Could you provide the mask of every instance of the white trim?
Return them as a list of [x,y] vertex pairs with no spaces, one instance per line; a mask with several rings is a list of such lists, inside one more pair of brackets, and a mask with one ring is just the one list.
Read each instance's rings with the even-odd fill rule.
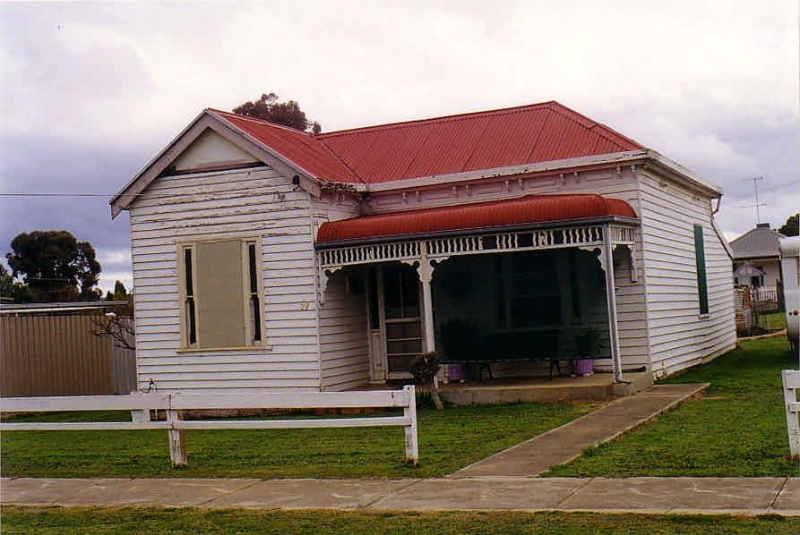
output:
[[[200,236],[177,239],[175,243],[177,252],[180,347],[176,349],[176,353],[183,354],[223,351],[247,351],[255,348],[271,350],[267,342],[266,300],[265,296],[262,242],[262,234],[247,234],[236,237]],[[245,318],[244,335],[247,345],[239,347],[205,347],[201,345],[202,319],[199,314],[198,279],[197,272],[198,266],[197,243],[239,242],[240,248],[242,291],[242,303]],[[260,309],[261,341],[253,341],[252,315],[250,307],[249,244],[255,244],[256,264],[256,277]],[[195,314],[195,345],[190,345],[188,338],[187,324],[188,318],[185,307],[185,284],[186,278],[184,256],[186,249],[192,250],[192,277]]]
[[441,186],[454,183],[470,182],[475,180],[531,174],[552,174],[578,168],[594,168],[600,166],[619,166],[646,163],[648,160],[685,179],[692,185],[714,196],[722,196],[722,189],[704,180],[691,171],[651,149],[637,150],[525,164],[440,175],[390,181],[378,183],[356,184],[354,189],[365,192],[380,192],[436,186]]

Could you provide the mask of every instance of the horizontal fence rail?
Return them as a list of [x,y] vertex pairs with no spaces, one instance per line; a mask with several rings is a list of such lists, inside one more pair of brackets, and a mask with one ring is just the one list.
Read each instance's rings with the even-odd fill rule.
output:
[[[188,429],[288,429],[403,426],[405,431],[405,457],[407,462],[417,465],[419,456],[415,387],[411,385],[396,391],[373,391],[243,394],[237,393],[208,395],[200,394],[134,394],[127,396],[95,396],[4,398],[0,403],[0,412],[15,413],[70,412],[120,410],[131,411],[132,421],[101,422],[0,422],[0,431],[122,430],[163,429],[168,431],[172,467],[187,466],[187,458],[184,431]],[[341,408],[403,408],[403,416],[392,416],[345,418],[216,420],[212,419],[183,420],[180,412],[186,410],[245,409],[337,409]],[[150,421],[150,411],[166,411],[166,421]]]

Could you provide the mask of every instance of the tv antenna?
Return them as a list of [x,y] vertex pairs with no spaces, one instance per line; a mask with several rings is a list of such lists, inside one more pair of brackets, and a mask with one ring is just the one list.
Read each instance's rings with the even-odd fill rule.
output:
[[754,202],[753,206],[755,207],[756,215],[756,226],[761,222],[760,215],[760,207],[768,205],[766,203],[762,203],[759,201],[758,186],[758,182],[765,178],[762,176],[758,176],[743,180],[752,180],[754,185]]

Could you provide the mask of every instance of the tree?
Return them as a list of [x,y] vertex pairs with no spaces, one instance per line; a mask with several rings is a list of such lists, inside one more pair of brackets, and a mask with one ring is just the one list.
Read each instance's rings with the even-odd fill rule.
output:
[[115,280],[114,292],[108,291],[105,298],[106,301],[124,301],[128,299],[128,292],[124,285],[120,280]]
[[[133,319],[133,295],[127,293],[125,299],[119,299],[127,303],[115,307],[113,311],[107,313],[99,319],[93,321],[92,334],[99,337],[106,337],[112,339],[116,346],[124,349],[135,350],[135,325]],[[117,285],[123,285],[118,280]]]
[[302,131],[316,134],[321,132],[321,128],[318,122],[309,121],[297,102],[292,100],[285,102],[278,102],[278,96],[274,93],[262,94],[258,100],[245,102],[232,110],[236,114],[255,118],[282,125]]
[[96,288],[101,267],[95,256],[94,248],[87,242],[79,242],[70,232],[63,231],[36,231],[18,234],[11,242],[12,253],[5,255],[14,278],[20,277],[23,285],[30,291],[32,302],[70,301],[83,300],[98,301],[102,293]]
[[800,213],[796,213],[788,218],[782,227],[779,228],[778,231],[786,236],[796,236],[800,235],[799,221],[800,219]]

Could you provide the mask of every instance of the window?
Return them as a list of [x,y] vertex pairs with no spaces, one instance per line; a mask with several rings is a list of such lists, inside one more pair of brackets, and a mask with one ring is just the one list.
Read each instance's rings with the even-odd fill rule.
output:
[[696,266],[699,306],[700,314],[705,315],[709,313],[708,288],[707,282],[706,265],[704,249],[704,244],[703,227],[700,225],[694,225],[694,239]]
[[262,302],[259,279],[259,249],[255,240],[220,240],[181,245],[181,316],[182,346],[186,348],[210,349],[239,348],[263,344]]
[[560,324],[562,320],[560,283],[554,260],[554,255],[545,253],[519,253],[512,255],[496,256],[495,267],[496,304],[496,325],[502,329],[518,329]]

